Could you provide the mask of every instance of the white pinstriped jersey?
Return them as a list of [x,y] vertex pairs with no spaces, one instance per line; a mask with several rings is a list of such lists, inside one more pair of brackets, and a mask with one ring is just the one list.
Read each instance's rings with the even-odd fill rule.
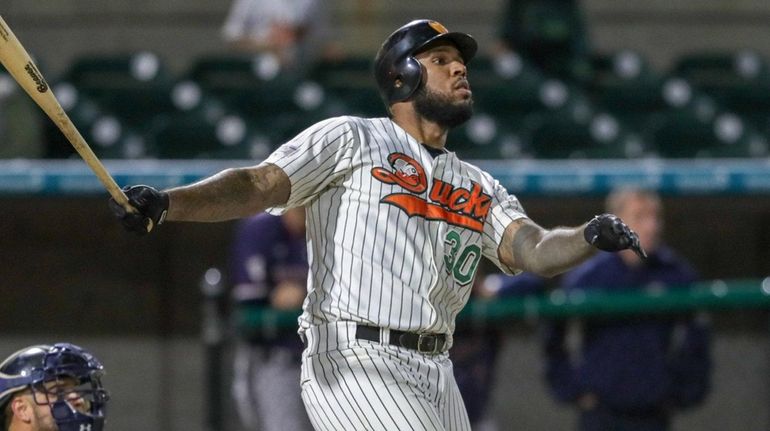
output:
[[[488,174],[473,165],[459,160],[453,152],[446,152],[434,158],[427,149],[388,118],[367,119],[347,116],[333,118],[315,124],[275,151],[266,161],[282,168],[291,180],[291,192],[286,207],[306,205],[309,267],[308,292],[299,321],[301,332],[310,326],[339,321],[348,321],[406,331],[453,334],[455,317],[467,302],[476,270],[483,254],[505,272],[516,272],[498,261],[497,248],[510,221],[526,216],[518,200]],[[279,213],[281,208],[271,208],[270,212]]]

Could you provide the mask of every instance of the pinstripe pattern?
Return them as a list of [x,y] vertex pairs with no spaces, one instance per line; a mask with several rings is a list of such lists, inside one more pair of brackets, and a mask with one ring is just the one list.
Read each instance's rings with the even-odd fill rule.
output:
[[[444,258],[448,251],[445,239],[450,230],[456,232],[464,246],[477,245],[486,257],[499,266],[497,248],[505,228],[512,220],[525,216],[519,202],[490,176],[474,166],[460,161],[452,151],[435,158],[401,128],[387,118],[367,119],[352,117],[337,117],[317,123],[277,150],[266,161],[282,168],[291,179],[292,187],[287,207],[306,205],[307,213],[310,270],[308,295],[300,321],[301,328],[342,320],[409,331],[452,334],[454,327],[454,318],[468,300],[471,283],[459,284],[447,270]],[[407,191],[398,184],[387,184],[373,177],[372,168],[393,169],[387,157],[393,153],[402,153],[417,161],[424,168],[428,189],[417,195],[425,200],[435,179],[470,190],[474,181],[492,200],[491,210],[483,223],[483,231],[475,231],[436,220],[410,215],[400,208],[380,202],[385,196]],[[510,268],[501,268],[508,273],[515,272]]]
[[[317,123],[275,151],[265,162],[280,166],[291,180],[291,192],[286,207],[305,206],[307,213],[308,256],[310,264],[307,295],[299,321],[300,332],[316,344],[306,350],[303,362],[303,400],[316,430],[382,429],[387,430],[469,430],[468,420],[446,355],[426,356],[394,347],[351,339],[350,327],[358,323],[405,331],[446,334],[451,347],[456,315],[467,302],[478,262],[483,255],[509,273],[517,272],[500,264],[496,251],[506,227],[517,218],[527,217],[517,199],[486,173],[448,152],[435,156],[392,121],[386,118],[337,117]],[[317,330],[334,324],[347,329],[332,335]],[[271,208],[270,213],[279,214],[284,208]]]
[[469,420],[453,375],[452,366],[447,354],[427,356],[405,349],[354,339],[355,324],[340,322],[327,325],[315,326],[305,333],[309,343],[303,357],[302,378],[302,397],[314,427],[318,430],[470,430]]

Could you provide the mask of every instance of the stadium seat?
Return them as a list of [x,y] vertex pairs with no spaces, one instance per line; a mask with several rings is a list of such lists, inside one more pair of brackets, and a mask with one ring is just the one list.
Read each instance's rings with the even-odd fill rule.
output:
[[271,139],[286,140],[312,123],[328,116],[349,113],[347,107],[316,82],[301,75],[281,71],[279,64],[271,62],[263,56],[250,56],[230,55],[226,56],[204,57],[197,60],[186,77],[189,81],[197,83],[205,92],[219,99],[231,110],[237,113],[247,121],[270,131]]
[[367,117],[379,117],[387,115],[386,108],[380,96],[374,79],[372,57],[349,56],[341,59],[320,61],[314,68],[309,77],[313,81],[317,82],[329,95],[344,104],[349,114]]
[[193,61],[189,71],[184,74],[183,79],[194,81],[207,91],[227,101],[237,98],[242,90],[262,87],[269,82],[276,91],[281,91],[282,87],[299,81],[301,77],[281,69],[277,59],[269,55],[225,54],[202,56]]
[[42,136],[43,122],[51,123],[49,119],[44,115],[42,111],[24,91],[5,69],[0,64],[0,158],[37,158],[44,155],[45,150]]
[[98,54],[82,56],[75,60],[59,81],[72,84],[80,92],[120,119],[120,121],[133,127],[139,127],[153,117],[173,109],[170,97],[172,78],[161,59],[155,54],[148,52],[137,52],[124,54]]
[[522,132],[525,142],[535,156],[542,159],[577,158],[634,158],[643,156],[646,151],[646,147],[640,137],[628,133],[612,115],[606,113],[583,115],[577,115],[566,112],[542,112],[529,115],[525,120]]
[[495,117],[484,113],[476,113],[468,122],[461,126],[451,130],[447,139],[447,148],[457,153],[462,159],[514,159],[531,158],[531,155],[523,145],[521,137],[509,127],[497,121]]
[[145,132],[150,148],[156,149],[159,157],[168,159],[179,158],[239,158],[260,159],[286,140],[299,126],[294,118],[285,118],[282,123],[280,116],[275,116],[250,118],[193,81],[185,79],[175,84],[172,94],[175,111],[158,117],[151,123]]
[[687,81],[694,87],[713,97],[717,103],[740,115],[751,123],[754,127],[762,128],[766,122],[770,120],[770,69],[766,60],[756,52],[750,51],[737,51],[733,52],[708,52],[692,53],[681,56],[674,65],[673,72]]
[[585,86],[589,98],[598,109],[612,113],[626,128],[639,131],[649,115],[667,109],[669,105],[664,97],[664,77],[652,70],[646,60],[636,52],[626,50],[608,55],[595,55],[591,61],[591,74]]
[[151,135],[151,142],[156,151],[159,158],[166,159],[184,159],[209,158],[226,150],[241,147],[246,141],[249,134],[248,125],[242,118],[235,115],[225,115],[215,120],[208,120],[199,115],[187,115],[179,114],[159,119],[154,126]]
[[664,158],[731,158],[738,157],[742,158],[766,156],[768,152],[767,139],[739,117],[730,113],[717,113],[712,116],[706,116],[696,110],[672,110],[652,116],[648,122],[646,131],[649,141],[653,143],[656,154]]
[[528,114],[534,111],[547,109],[549,104],[560,103],[557,92],[543,92],[544,86],[549,82],[552,89],[557,89],[559,80],[547,81],[539,72],[520,57],[514,54],[508,54],[495,57],[480,57],[475,59],[469,64],[468,72],[475,103],[479,111],[491,113],[509,123],[515,123]]

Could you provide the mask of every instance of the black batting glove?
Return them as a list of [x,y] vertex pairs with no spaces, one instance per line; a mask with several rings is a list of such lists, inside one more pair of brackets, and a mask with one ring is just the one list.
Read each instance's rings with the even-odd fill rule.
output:
[[594,217],[587,225],[584,230],[584,237],[587,242],[600,250],[609,251],[617,251],[631,248],[641,259],[646,259],[647,255],[641,246],[639,240],[638,235],[625,224],[621,219],[614,215],[610,214],[602,214]]
[[136,212],[129,212],[113,199],[109,199],[109,207],[114,214],[121,222],[126,230],[134,233],[138,235],[144,235],[148,233],[156,226],[162,224],[165,219],[168,210],[169,202],[168,193],[160,191],[149,186],[141,185],[127,186],[122,189],[129,201],[130,205],[136,209]]

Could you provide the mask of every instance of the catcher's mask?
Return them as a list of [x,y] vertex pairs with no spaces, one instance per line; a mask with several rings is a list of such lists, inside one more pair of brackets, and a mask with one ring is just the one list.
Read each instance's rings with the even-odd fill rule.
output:
[[414,94],[423,81],[423,67],[414,56],[429,44],[439,40],[448,40],[456,46],[466,64],[472,59],[477,50],[477,44],[474,38],[468,34],[456,32],[450,32],[441,24],[436,21],[423,19],[410,22],[397,30],[388,37],[382,45],[375,58],[374,67],[374,72],[381,96],[386,105],[407,100]]
[[94,356],[76,345],[65,343],[58,343],[53,345],[36,345],[25,348],[13,354],[0,364],[0,420],[4,422],[3,412],[7,403],[12,399],[15,393],[29,388],[36,403],[50,406],[52,415],[60,431],[102,431],[105,419],[105,408],[109,395],[102,385],[103,366]]

